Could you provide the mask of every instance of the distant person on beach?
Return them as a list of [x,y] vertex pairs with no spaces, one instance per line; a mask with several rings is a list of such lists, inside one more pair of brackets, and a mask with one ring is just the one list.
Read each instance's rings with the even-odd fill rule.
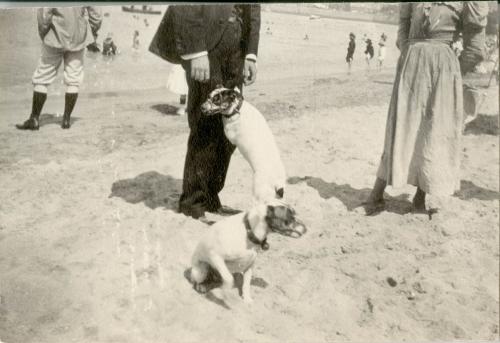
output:
[[99,47],[99,46],[96,41],[95,41],[86,46],[87,50],[93,53],[99,53],[101,51]]
[[371,39],[366,39],[366,48],[364,54],[365,52],[365,57],[367,64],[367,65],[370,70],[370,61],[373,59],[374,55],[374,50],[373,45]]
[[[464,124],[467,124],[476,119],[478,114],[479,108],[484,100],[485,93],[481,92],[477,85],[477,81],[473,75],[474,73],[478,72],[477,65],[474,70],[465,74],[462,74],[463,94],[464,112]],[[459,58],[463,50],[463,38],[461,32],[453,42],[451,46],[456,56]]]
[[175,94],[179,95],[179,102],[181,106],[178,108],[177,113],[178,115],[182,116],[186,114],[186,105],[188,90],[188,86],[186,80],[186,74],[184,70],[181,65],[173,65],[172,69],[167,82],[167,86],[168,90]]
[[[462,150],[460,146],[463,124],[462,80],[460,75],[474,69],[477,64],[482,61],[484,53],[484,32],[489,3],[478,1],[452,3],[401,3],[397,45],[401,52],[387,119],[384,148],[377,174],[377,179],[365,207],[367,214],[374,214],[384,209],[384,193],[386,186],[401,187],[407,184],[414,185],[417,189],[412,202],[414,211],[427,213],[430,217],[438,208],[425,203],[427,194],[439,197],[452,195],[460,186],[459,169]],[[460,30],[463,35],[463,50],[458,60],[451,46],[453,39]]]
[[103,42],[103,49],[102,54],[106,56],[113,56],[117,54],[118,52],[117,46],[115,44],[113,40],[113,36],[112,33],[108,33],[107,37],[106,38]]
[[355,40],[355,34],[351,32],[349,35],[349,41],[346,58],[346,61],[348,65],[348,71],[350,75],[355,49],[356,47]]
[[39,117],[47,97],[47,88],[55,79],[60,65],[64,62],[64,80],[66,87],[64,112],[62,124],[63,129],[70,129],[70,117],[78,97],[79,87],[83,80],[83,61],[85,48],[94,41],[102,21],[101,11],[98,7],[89,6],[85,7],[77,7],[39,8],[37,12],[38,30],[42,43],[42,51],[40,60],[32,78],[34,87],[32,109],[29,119],[22,124],[17,124],[16,127],[21,130],[39,130]]
[[256,65],[260,26],[260,5],[234,4],[222,5],[183,5],[169,6],[150,47],[150,51],[171,62],[178,55],[188,77],[188,88],[187,111],[190,133],[184,171],[182,193],[179,204],[179,210],[186,215],[206,221],[205,212],[213,212],[224,215],[236,213],[232,209],[222,206],[218,194],[223,189],[231,156],[235,148],[225,137],[221,116],[204,117],[201,112],[201,105],[218,84],[231,88],[253,84],[256,79],[257,70]]
[[386,45],[387,37],[384,32],[383,34],[382,32],[378,45],[379,45],[378,61],[378,65],[379,71],[382,67],[386,56]]
[[136,50],[138,50],[140,46],[139,35],[139,31],[137,30],[135,30],[133,36],[133,41],[132,48]]

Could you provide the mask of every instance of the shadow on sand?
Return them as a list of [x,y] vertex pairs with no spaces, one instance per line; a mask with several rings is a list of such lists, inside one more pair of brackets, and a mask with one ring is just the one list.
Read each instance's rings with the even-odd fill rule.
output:
[[130,203],[135,204],[142,202],[148,207],[152,209],[159,207],[164,207],[171,210],[177,211],[182,187],[182,179],[176,179],[169,175],[163,175],[155,171],[150,171],[141,174],[131,179],[125,179],[114,182],[111,188],[111,193],[109,197],[119,197]]
[[177,112],[178,108],[178,107],[170,105],[171,104],[165,104],[161,103],[163,104],[156,104],[151,106],[151,110],[152,109],[164,115],[174,116],[178,116]]
[[[318,191],[319,195],[324,199],[329,199],[334,197],[341,201],[346,207],[349,212],[359,207],[364,207],[363,203],[368,199],[371,189],[367,188],[361,189],[356,189],[347,184],[341,185],[334,183],[336,182],[329,183],[320,178],[308,176],[300,177],[297,176],[288,178],[288,183],[293,185],[304,181],[308,186],[313,188]],[[384,196],[386,204],[384,211],[400,214],[406,214],[411,212],[412,206],[408,194],[404,194],[394,197],[385,194]]]
[[[340,185],[334,183],[328,183],[320,178],[306,176],[304,177],[291,177],[287,180],[289,184],[296,184],[300,182],[305,182],[308,186],[317,190],[320,196],[324,199],[329,199],[334,197],[341,201],[346,207],[349,212],[359,207],[363,207],[363,203],[369,196],[371,189],[367,188],[358,190],[353,188],[349,184]],[[465,180],[461,180],[461,189],[455,193],[455,196],[462,200],[476,199],[485,201],[500,200],[500,192],[477,186],[473,182]],[[393,198],[385,193],[384,198],[386,202],[385,211],[401,214],[407,214],[413,209],[408,194],[403,194]]]
[[490,135],[494,135],[499,136],[499,116],[479,114],[475,119],[466,125],[464,132],[465,135],[483,135],[481,134]]
[[394,83],[393,81],[377,80],[373,80],[372,82],[374,83],[386,85],[392,86]]
[[461,180],[461,185],[460,190],[455,193],[455,196],[462,200],[466,200],[475,199],[485,201],[500,200],[500,194],[499,192],[480,187],[474,184],[473,182],[465,180]]
[[[63,119],[62,115],[58,117],[54,114],[49,114],[45,113],[40,116],[39,122],[39,126],[41,127],[47,125],[55,124],[57,125],[61,125]],[[70,120],[70,124],[73,125],[76,121],[80,120],[80,118],[71,116]]]
[[[205,287],[205,292],[203,293],[195,289],[193,284],[193,290],[201,294],[208,300],[224,308],[229,310],[231,309],[224,300],[217,297],[210,291],[214,289],[220,287],[222,283],[221,278],[217,271],[212,268],[211,267],[206,280],[202,283]],[[243,277],[241,273],[233,274],[235,287],[238,289],[238,293],[241,298],[242,292]],[[251,286],[262,288],[266,288],[268,284],[265,280],[259,277],[253,277],[251,281]],[[187,281],[191,284],[190,272],[191,274],[191,268],[189,268],[184,271],[184,276]]]

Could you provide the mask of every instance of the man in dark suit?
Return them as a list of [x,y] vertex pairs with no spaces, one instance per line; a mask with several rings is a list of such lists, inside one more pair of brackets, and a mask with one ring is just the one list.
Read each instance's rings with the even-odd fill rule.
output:
[[197,218],[204,218],[206,211],[224,214],[226,209],[222,207],[218,194],[223,188],[231,156],[235,148],[225,137],[220,116],[202,117],[200,106],[207,98],[210,92],[219,84],[229,88],[236,86],[249,85],[255,81],[257,72],[256,65],[260,26],[260,5],[179,5],[169,7],[164,19],[150,47],[151,51],[170,61],[181,62],[186,72],[189,90],[187,109],[190,132],[184,170],[183,188],[179,206],[182,213]]

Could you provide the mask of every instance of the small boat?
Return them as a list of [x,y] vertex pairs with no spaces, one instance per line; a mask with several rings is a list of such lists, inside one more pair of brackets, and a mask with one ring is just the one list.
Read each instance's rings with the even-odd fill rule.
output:
[[151,14],[158,15],[162,13],[162,11],[160,10],[154,10],[152,6],[142,5],[144,6],[136,6],[133,5],[129,6],[122,6],[122,10],[125,12],[137,13],[144,14]]
[[320,19],[321,17],[317,15],[310,15],[309,18],[311,20]]

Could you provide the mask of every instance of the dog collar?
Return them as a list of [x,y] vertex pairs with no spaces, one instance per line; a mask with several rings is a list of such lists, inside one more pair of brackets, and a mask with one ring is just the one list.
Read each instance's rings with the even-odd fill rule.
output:
[[260,246],[263,250],[267,250],[269,249],[269,245],[267,242],[267,237],[263,240],[259,240],[255,235],[252,230],[252,228],[249,222],[248,217],[248,212],[244,217],[244,223],[246,230],[247,234],[247,238],[253,243]]
[[236,115],[236,114],[240,114],[240,110],[242,106],[243,102],[243,98],[239,103],[235,110],[232,114],[221,114],[226,118],[230,118]]
[[221,115],[225,118],[231,118],[237,114],[239,114],[240,113],[238,109],[236,110],[231,114],[223,114]]

